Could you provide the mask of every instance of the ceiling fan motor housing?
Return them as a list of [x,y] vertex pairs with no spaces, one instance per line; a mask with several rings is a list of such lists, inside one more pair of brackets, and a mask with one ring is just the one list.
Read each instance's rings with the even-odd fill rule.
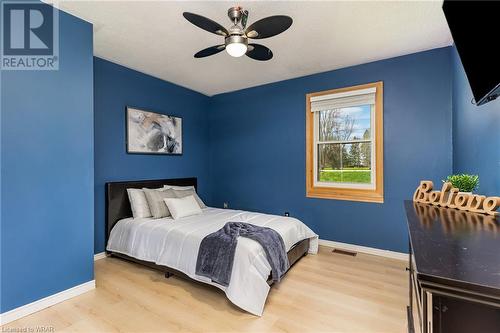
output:
[[231,21],[236,24],[239,23],[242,17],[242,7],[238,6],[236,6],[228,9],[228,16]]

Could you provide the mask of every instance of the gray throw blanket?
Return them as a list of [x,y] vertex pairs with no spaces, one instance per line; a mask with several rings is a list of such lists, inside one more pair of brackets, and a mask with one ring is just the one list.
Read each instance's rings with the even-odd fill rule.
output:
[[289,263],[283,239],[276,231],[270,228],[256,226],[248,223],[238,222],[228,222],[218,231],[208,235],[201,242],[197,258],[196,269],[196,274],[200,276],[208,277],[214,282],[227,287],[230,281],[237,241],[238,236],[249,238],[258,242],[263,247],[269,263],[271,267],[272,277],[272,281],[279,281],[283,275],[289,268]]

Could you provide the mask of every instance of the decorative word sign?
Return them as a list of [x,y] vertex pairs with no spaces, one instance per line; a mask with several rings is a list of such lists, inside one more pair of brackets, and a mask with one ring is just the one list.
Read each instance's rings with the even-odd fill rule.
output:
[[475,195],[468,193],[459,192],[459,188],[454,188],[451,183],[445,182],[442,187],[441,191],[433,191],[433,182],[424,180],[420,182],[419,186],[416,190],[413,196],[413,202],[425,203],[448,208],[455,208],[461,210],[492,215],[497,215],[500,213],[496,211],[500,205],[500,197],[493,196],[491,197],[487,197],[483,195]]

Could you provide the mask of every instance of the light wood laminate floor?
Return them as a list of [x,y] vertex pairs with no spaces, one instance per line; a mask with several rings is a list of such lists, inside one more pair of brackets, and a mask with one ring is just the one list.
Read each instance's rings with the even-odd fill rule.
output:
[[406,332],[406,307],[408,294],[407,275],[404,262],[359,253],[356,257],[332,253],[330,248],[320,247],[319,254],[305,256],[291,269],[282,282],[272,288],[268,297],[263,316],[259,318],[243,311],[232,305],[218,289],[178,278],[165,279],[162,273],[115,258],[99,259],[95,264],[96,289],[84,294],[3,326],[1,331],[6,332],[13,328],[17,329],[43,327],[51,329],[55,332],[71,331],[86,332],[360,332]]

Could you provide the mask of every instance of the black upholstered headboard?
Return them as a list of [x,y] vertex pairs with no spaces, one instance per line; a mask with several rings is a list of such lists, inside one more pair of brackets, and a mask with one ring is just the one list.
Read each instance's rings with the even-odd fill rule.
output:
[[115,224],[120,220],[129,217],[133,217],[127,192],[127,188],[159,188],[165,185],[182,186],[194,186],[197,190],[197,178],[179,178],[177,179],[142,180],[134,181],[110,182],[106,183],[106,236],[105,241],[107,247],[107,242],[111,231]]

